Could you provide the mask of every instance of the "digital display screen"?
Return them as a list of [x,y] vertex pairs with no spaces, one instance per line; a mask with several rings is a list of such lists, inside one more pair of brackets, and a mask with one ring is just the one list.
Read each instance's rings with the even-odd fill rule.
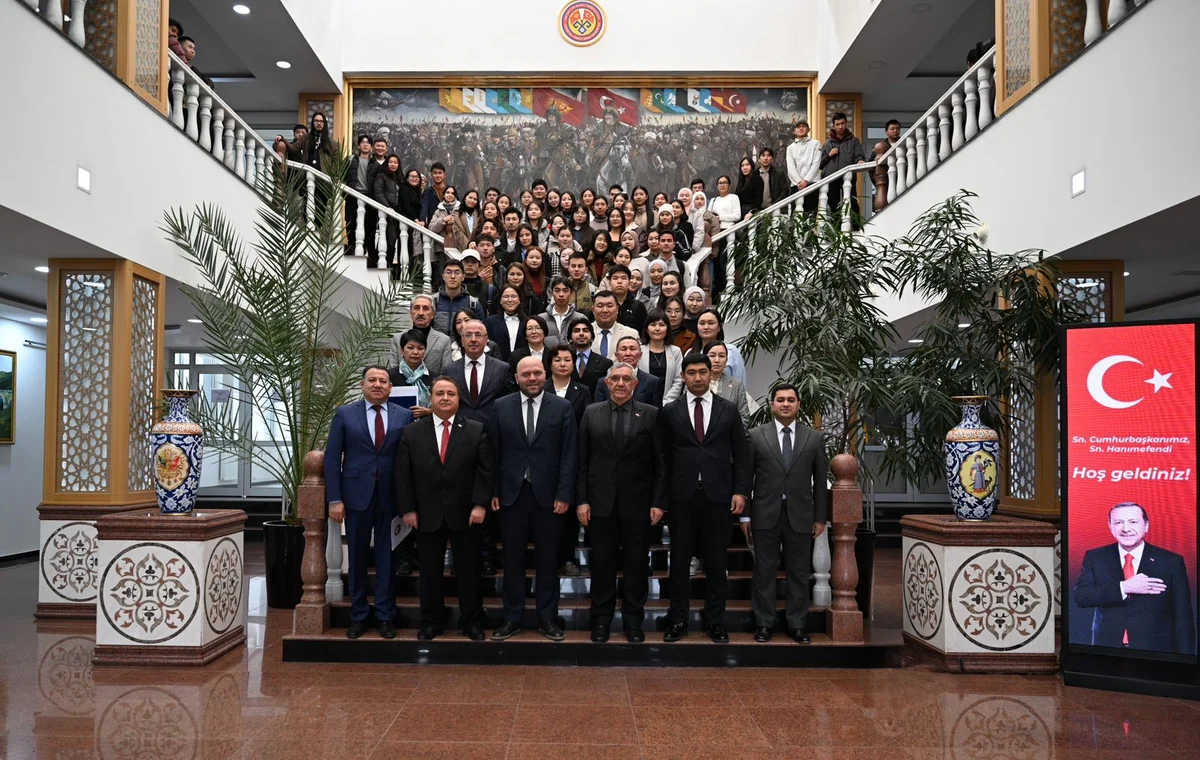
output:
[[1064,364],[1065,415],[1063,436],[1064,522],[1066,545],[1063,572],[1069,645],[1097,653],[1173,658],[1196,659],[1197,461],[1196,325],[1192,323],[1099,326],[1066,330]]

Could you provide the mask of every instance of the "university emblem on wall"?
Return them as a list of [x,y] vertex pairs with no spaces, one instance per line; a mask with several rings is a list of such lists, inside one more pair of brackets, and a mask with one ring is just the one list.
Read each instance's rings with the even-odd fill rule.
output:
[[560,32],[565,40],[576,46],[590,46],[601,38],[606,30],[606,21],[603,11],[598,4],[589,0],[574,0],[563,7],[560,16]]

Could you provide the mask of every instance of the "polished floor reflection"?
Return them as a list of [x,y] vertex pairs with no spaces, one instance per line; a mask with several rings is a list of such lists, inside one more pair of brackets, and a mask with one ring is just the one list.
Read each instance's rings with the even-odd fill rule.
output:
[[[33,623],[37,566],[32,563],[0,569],[0,758],[135,758],[139,760],[250,758],[254,760],[329,758],[701,758],[1115,758],[1200,757],[1200,703],[1065,688],[1056,677],[954,676],[916,666],[892,670],[546,668],[542,667],[284,664],[279,640],[290,627],[290,613],[266,610],[260,550],[249,548],[250,599],[248,645],[203,669],[92,668],[93,636],[89,624]],[[881,551],[876,573],[877,623],[899,624],[898,553]]]

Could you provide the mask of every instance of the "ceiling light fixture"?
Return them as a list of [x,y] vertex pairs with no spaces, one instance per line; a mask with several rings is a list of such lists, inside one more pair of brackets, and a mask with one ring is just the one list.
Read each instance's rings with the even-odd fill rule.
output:
[[47,274],[50,272],[50,268],[47,266],[41,265],[43,266],[37,266],[34,268],[36,272]]
[[243,4],[236,4],[232,6],[232,10],[236,13],[240,15],[248,15],[250,12],[250,8]]
[[194,318],[191,318],[186,321],[193,324],[203,324],[202,320]]
[[911,339],[910,338],[907,342],[911,344],[920,344],[924,342],[923,339],[915,338]]
[[1125,276],[1129,276],[1130,272],[1128,271],[1124,271],[1123,274]]
[[44,317],[30,317],[30,321],[37,324],[48,324],[48,319]]
[[276,66],[282,69],[290,69],[291,67],[290,62],[281,60],[276,62]]

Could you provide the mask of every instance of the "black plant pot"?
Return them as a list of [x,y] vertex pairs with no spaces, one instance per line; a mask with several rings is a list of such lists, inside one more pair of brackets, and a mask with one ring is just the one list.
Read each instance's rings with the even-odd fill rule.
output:
[[875,553],[876,531],[860,528],[856,533],[855,553],[859,579],[856,591],[856,598],[859,609],[863,614],[865,620],[870,618],[873,593],[873,576]]
[[301,571],[304,548],[304,531],[302,525],[292,525],[282,520],[263,522],[265,550],[267,605],[272,608],[292,609],[298,604],[302,595],[302,582]]

